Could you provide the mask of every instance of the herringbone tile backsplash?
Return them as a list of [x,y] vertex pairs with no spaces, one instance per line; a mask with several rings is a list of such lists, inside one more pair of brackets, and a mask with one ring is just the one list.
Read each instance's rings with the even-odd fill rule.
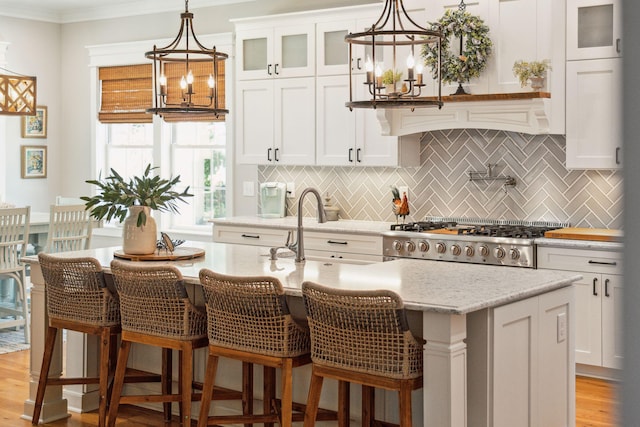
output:
[[[421,166],[400,168],[384,167],[308,167],[263,166],[259,168],[259,181],[295,182],[297,193],[308,187],[314,187],[324,195],[328,193],[340,209],[340,217],[346,219],[393,221],[390,186],[408,186],[411,212],[406,221],[422,220],[427,216],[452,216],[459,217],[569,222],[572,226],[587,227],[622,228],[623,182],[621,171],[568,171],[565,167],[565,137],[560,135],[533,135],[491,130],[451,130],[426,133],[421,142]],[[486,171],[488,163],[493,165],[494,176],[513,176],[517,186],[504,188],[502,181],[470,182],[468,171]],[[297,206],[294,199],[289,199],[286,215],[296,215]],[[313,204],[306,201],[304,216],[313,216]]]

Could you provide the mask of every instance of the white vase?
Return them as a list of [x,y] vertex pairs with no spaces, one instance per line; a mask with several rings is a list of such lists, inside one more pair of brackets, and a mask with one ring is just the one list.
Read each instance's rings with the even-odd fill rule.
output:
[[544,86],[545,82],[545,78],[543,77],[530,77],[529,80],[531,84],[531,87],[533,91],[540,91]]
[[[155,220],[150,216],[151,208],[144,206],[131,206],[129,209],[129,214],[123,223],[123,252],[126,254],[145,255],[154,253],[156,249],[157,239],[157,226]],[[145,225],[138,227],[137,222],[138,214],[142,209],[147,217]]]

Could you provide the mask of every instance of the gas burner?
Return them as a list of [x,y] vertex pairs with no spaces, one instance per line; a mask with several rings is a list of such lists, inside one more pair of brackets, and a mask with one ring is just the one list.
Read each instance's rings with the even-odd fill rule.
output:
[[458,235],[470,235],[496,237],[523,238],[529,239],[533,238],[544,237],[544,232],[557,228],[558,227],[523,226],[525,225],[476,225],[458,229]]
[[455,227],[458,224],[455,222],[446,222],[440,221],[436,222],[428,221],[421,221],[417,222],[413,222],[402,224],[392,224],[390,229],[393,231],[404,231],[423,232],[431,230],[437,230],[439,229]]

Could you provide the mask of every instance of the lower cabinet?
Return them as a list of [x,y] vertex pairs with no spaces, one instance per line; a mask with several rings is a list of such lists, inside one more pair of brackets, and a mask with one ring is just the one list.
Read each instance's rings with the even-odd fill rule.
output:
[[622,368],[623,339],[622,316],[623,295],[622,284],[622,254],[615,252],[543,247],[538,247],[538,267],[543,268],[575,272],[582,275],[583,279],[574,283],[576,304],[576,330],[575,357],[576,363],[598,367],[618,369]]
[[[468,382],[469,409],[468,418],[476,427],[551,426],[569,426],[575,423],[575,376],[572,335],[575,323],[572,316],[573,287],[568,287],[495,308],[471,313],[467,319],[468,355],[468,366],[486,365],[486,377],[469,377]],[[485,337],[477,333],[482,329],[486,330]]]
[[289,230],[276,228],[271,228],[244,226],[213,225],[213,238],[214,242],[226,243],[243,244],[255,246],[265,246],[269,247],[276,246],[283,246],[286,242]]

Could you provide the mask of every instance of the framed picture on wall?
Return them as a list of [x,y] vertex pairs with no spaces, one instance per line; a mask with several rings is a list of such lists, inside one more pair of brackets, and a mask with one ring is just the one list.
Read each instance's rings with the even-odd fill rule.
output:
[[32,116],[21,116],[21,136],[24,138],[47,138],[47,106],[36,106],[36,114]]
[[46,178],[47,174],[47,147],[43,146],[21,146],[21,178]]

